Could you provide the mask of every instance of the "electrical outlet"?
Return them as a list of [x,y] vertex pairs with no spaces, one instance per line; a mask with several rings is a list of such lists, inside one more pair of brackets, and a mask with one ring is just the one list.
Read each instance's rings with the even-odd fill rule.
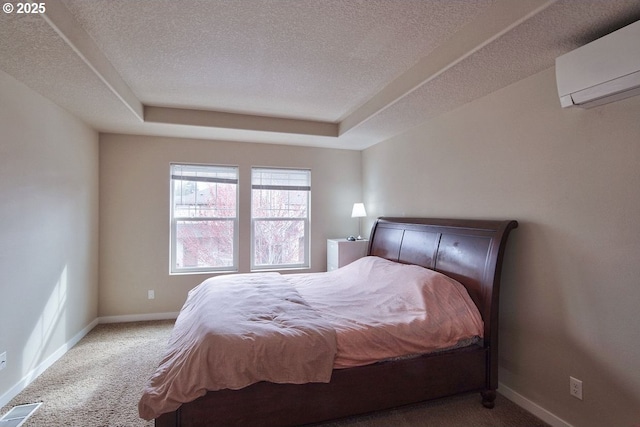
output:
[[0,354],[0,370],[6,368],[7,362],[7,354],[6,352],[2,352],[4,353]]
[[582,381],[573,377],[570,377],[570,395],[580,400],[584,399],[583,398],[583,385]]
[[148,299],[152,300],[153,299],[155,298],[155,291],[153,290],[148,290]]

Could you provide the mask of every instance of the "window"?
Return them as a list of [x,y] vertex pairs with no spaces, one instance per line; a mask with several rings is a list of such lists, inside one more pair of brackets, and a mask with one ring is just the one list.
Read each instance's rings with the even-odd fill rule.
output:
[[237,271],[238,211],[238,167],[172,164],[171,172],[171,273],[226,271]]
[[309,170],[276,169],[264,168],[252,168],[252,269],[296,268],[309,266],[310,172]]

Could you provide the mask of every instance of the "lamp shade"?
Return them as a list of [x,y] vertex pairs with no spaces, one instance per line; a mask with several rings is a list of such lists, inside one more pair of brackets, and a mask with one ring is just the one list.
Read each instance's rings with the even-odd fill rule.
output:
[[366,212],[365,207],[363,203],[354,203],[352,211],[351,217],[355,218],[356,217],[366,217]]

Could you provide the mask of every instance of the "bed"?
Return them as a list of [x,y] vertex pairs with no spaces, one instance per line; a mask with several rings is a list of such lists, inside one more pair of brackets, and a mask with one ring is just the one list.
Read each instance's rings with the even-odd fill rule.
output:
[[[441,273],[463,285],[481,318],[482,339],[478,342],[460,347],[408,357],[388,359],[355,367],[330,370],[328,378],[301,384],[261,381],[245,386],[210,391],[195,400],[183,403],[174,410],[159,414],[155,419],[156,427],[183,426],[294,426],[321,422],[463,393],[480,392],[482,405],[491,409],[494,405],[498,380],[498,307],[501,270],[508,235],[518,224],[514,221],[405,218],[381,217],[377,220],[371,231],[368,256],[401,264],[419,266]],[[322,338],[310,344],[331,340]]]

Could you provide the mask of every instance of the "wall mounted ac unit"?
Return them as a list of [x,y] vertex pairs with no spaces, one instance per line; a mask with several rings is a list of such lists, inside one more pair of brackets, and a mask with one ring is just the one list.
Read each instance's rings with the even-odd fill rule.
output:
[[568,53],[556,58],[556,78],[558,91],[562,107],[569,107],[576,106],[584,108],[594,107],[640,94],[640,20]]

